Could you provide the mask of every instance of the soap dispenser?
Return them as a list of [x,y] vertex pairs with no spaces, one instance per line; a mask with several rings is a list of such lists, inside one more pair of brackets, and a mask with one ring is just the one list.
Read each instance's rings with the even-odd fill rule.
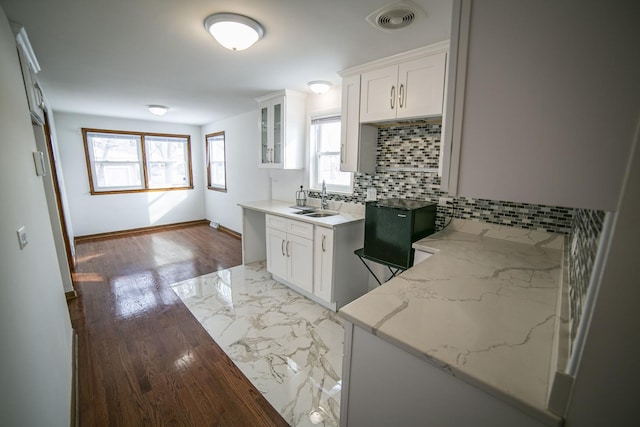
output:
[[306,206],[307,198],[306,193],[303,189],[303,187],[301,184],[300,189],[300,190],[296,192],[296,205],[302,207]]

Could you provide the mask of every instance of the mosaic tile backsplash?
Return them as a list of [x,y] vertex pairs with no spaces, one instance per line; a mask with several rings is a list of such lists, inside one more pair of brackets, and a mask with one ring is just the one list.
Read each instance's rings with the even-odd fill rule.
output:
[[[378,134],[376,175],[355,173],[353,195],[344,195],[330,194],[328,199],[364,204],[366,196],[366,189],[370,187],[376,188],[378,199],[391,198],[404,198],[438,202],[437,229],[443,228],[449,217],[478,220],[491,223],[564,234],[570,233],[573,216],[573,209],[567,208],[450,196],[445,192],[440,191],[440,180],[438,176],[441,130],[441,124],[436,124],[424,122],[378,128]],[[310,197],[320,198],[319,192],[310,192]]]
[[570,336],[572,347],[581,317],[597,251],[605,215],[604,211],[598,211],[583,209],[576,209],[569,242],[568,265],[569,285],[568,289],[570,309]]

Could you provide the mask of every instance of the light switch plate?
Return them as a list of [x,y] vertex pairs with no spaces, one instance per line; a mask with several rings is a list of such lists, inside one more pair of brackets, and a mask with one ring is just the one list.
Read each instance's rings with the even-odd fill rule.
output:
[[19,244],[21,251],[28,243],[28,239],[25,226],[21,226],[17,231],[18,238]]
[[375,187],[370,187],[366,189],[366,201],[375,201],[377,197],[377,192]]

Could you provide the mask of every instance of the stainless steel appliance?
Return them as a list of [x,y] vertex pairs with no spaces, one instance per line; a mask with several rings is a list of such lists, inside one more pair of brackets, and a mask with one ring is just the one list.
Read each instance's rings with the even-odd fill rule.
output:
[[363,252],[366,258],[404,269],[411,267],[413,263],[414,255],[412,243],[435,232],[436,204],[432,202],[393,198],[366,203],[365,218],[365,231]]

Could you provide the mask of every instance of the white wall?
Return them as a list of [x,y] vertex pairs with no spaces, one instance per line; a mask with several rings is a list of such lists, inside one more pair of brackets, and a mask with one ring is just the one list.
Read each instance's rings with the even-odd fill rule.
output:
[[[200,132],[201,127],[152,121],[144,121],[66,113],[54,113],[57,137],[65,181],[73,230],[77,236],[198,220],[205,218],[204,197],[204,177],[203,142]],[[184,134],[191,134],[191,145],[194,189],[162,192],[151,192],[105,195],[91,195],[81,128]]]
[[[242,233],[242,212],[237,203],[250,201],[265,200],[271,198],[271,188],[268,169],[258,168],[260,144],[258,127],[259,119],[257,104],[255,110],[203,126],[201,140],[204,141],[204,135],[212,133],[225,131],[227,193],[205,189],[206,218],[234,231]],[[200,154],[204,157],[205,147],[203,142],[200,147]],[[200,184],[206,188],[206,175],[201,180]]]
[[[0,6],[0,201],[0,353],[0,426],[70,426],[72,331],[58,266],[42,179],[36,176],[32,154],[36,147],[13,35],[4,11]],[[23,250],[19,249],[16,231],[21,225],[26,227],[29,243]]]

